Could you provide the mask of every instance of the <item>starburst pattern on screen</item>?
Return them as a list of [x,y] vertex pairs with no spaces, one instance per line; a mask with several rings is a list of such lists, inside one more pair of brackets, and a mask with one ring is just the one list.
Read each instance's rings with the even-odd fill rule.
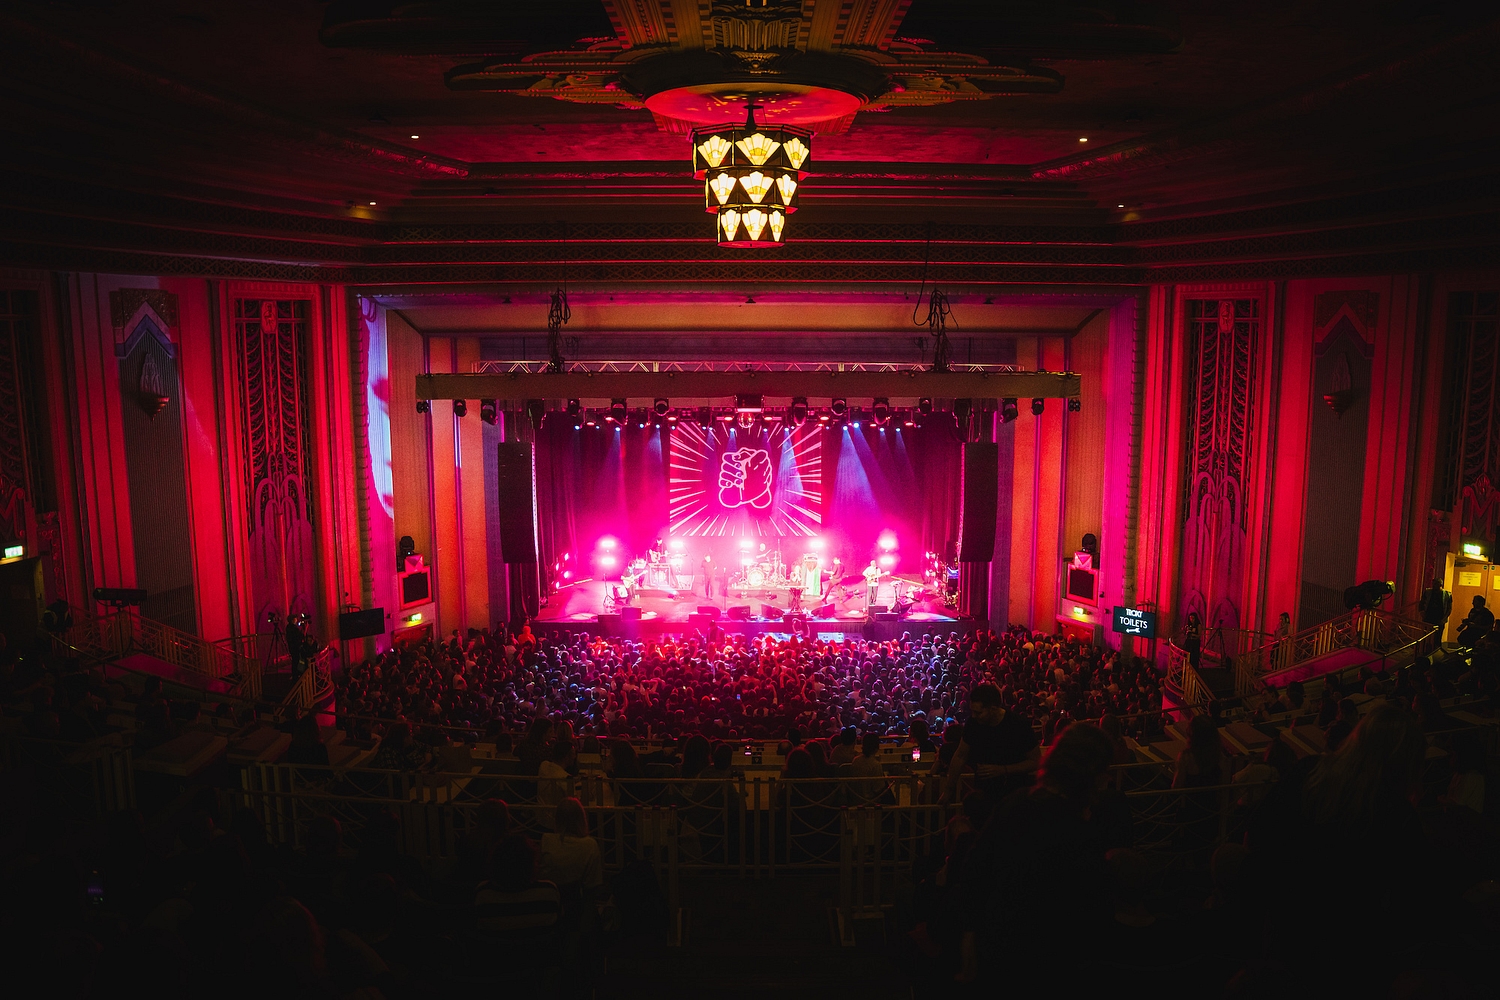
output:
[[[813,536],[821,530],[822,480],[822,429],[805,425],[790,431],[780,427],[750,435],[717,425],[706,429],[695,423],[680,423],[672,430],[670,450],[669,527],[673,536],[723,536],[730,535]],[[771,502],[763,508],[755,503],[768,477]],[[770,463],[748,461],[755,454],[764,454]]]

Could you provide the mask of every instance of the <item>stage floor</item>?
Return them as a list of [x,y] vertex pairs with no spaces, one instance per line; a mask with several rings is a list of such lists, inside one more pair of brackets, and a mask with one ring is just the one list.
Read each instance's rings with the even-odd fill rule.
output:
[[[742,590],[733,586],[731,596],[717,595],[710,601],[700,592],[641,589],[632,605],[641,609],[643,631],[658,632],[687,627],[689,617],[701,606],[713,605],[720,609],[720,627],[737,631],[742,623],[726,619],[730,607],[749,607],[752,624],[775,630],[783,623],[763,620],[763,608],[769,606],[785,613],[789,599],[784,590]],[[584,580],[554,592],[535,619],[541,625],[597,623],[599,614],[607,613],[605,581]],[[832,595],[803,601],[803,611],[810,613],[824,603],[833,603],[833,613],[809,621],[815,631],[828,631],[844,627],[856,630],[865,622],[864,586],[832,587]],[[953,609],[945,608],[940,599],[920,600],[896,624],[908,623],[926,631],[935,625],[962,622]],[[888,583],[881,588],[878,602],[890,602],[892,593]],[[907,594],[917,591],[919,580],[904,578]]]

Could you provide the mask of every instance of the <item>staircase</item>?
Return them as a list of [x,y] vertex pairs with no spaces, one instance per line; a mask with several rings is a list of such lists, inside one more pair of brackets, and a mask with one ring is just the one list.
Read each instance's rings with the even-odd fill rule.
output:
[[1200,706],[1215,698],[1252,696],[1299,681],[1305,683],[1333,675],[1345,675],[1367,668],[1374,670],[1400,668],[1437,646],[1440,628],[1390,612],[1356,610],[1279,640],[1264,633],[1236,632],[1216,649],[1212,648],[1212,635],[1204,642],[1199,668],[1190,666],[1187,653],[1174,642],[1169,642],[1167,685],[1187,704]]
[[[165,680],[216,695],[275,704],[278,715],[311,710],[332,694],[332,673],[338,657],[330,646],[319,652],[300,676],[294,677],[283,652],[280,662],[267,655],[257,655],[270,648],[270,636],[247,636],[213,643],[144,617],[134,609],[124,608],[96,614],[74,607],[74,625],[64,633],[54,636],[54,642],[70,654],[90,663],[112,663],[129,670],[161,676]],[[287,667],[285,673],[274,668],[282,665]]]

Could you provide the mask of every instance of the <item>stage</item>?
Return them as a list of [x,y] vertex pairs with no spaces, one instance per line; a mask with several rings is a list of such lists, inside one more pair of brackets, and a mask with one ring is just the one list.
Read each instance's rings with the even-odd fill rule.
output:
[[[731,586],[729,596],[717,594],[710,600],[700,591],[643,588],[628,605],[610,602],[606,588],[619,587],[618,581],[588,580],[580,581],[554,591],[532,624],[543,631],[560,626],[612,634],[650,636],[678,633],[701,627],[701,620],[689,620],[703,608],[717,608],[716,626],[725,632],[751,635],[792,632],[794,623],[779,619],[789,608],[785,590]],[[805,631],[816,634],[844,633],[882,639],[899,638],[905,631],[915,635],[966,631],[983,623],[962,619],[929,590],[923,594],[919,580],[902,577],[907,594],[922,594],[902,617],[891,619],[888,613],[875,622],[866,619],[864,585],[835,586],[820,599],[804,600]],[[889,583],[881,587],[879,601],[890,602],[892,592]],[[813,611],[832,603],[832,612],[814,618]],[[629,607],[639,611],[639,620],[633,620]],[[733,608],[746,617],[730,617]]]

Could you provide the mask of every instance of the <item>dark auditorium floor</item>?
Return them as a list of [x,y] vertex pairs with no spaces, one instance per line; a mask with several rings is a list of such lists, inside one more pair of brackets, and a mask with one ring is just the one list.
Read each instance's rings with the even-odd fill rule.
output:
[[857,922],[858,946],[846,949],[837,945],[833,910],[838,900],[838,875],[780,875],[772,879],[694,878],[681,881],[682,902],[688,913],[684,947],[676,948],[624,939],[610,952],[608,972],[599,992],[600,1000],[623,998],[701,997],[794,1000],[858,996],[865,1000],[910,999],[913,994],[903,959],[909,949],[890,919],[889,940],[883,940],[879,920]]

